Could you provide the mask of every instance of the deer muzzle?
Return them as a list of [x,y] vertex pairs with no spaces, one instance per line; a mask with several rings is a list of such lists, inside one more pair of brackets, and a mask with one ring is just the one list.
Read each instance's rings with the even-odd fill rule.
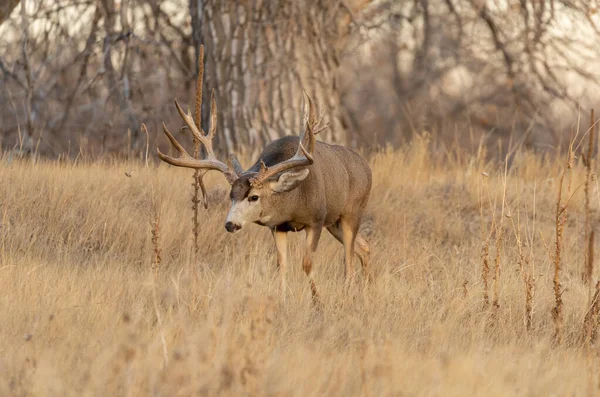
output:
[[236,224],[230,221],[229,221],[225,223],[225,227],[228,233],[235,233],[239,231],[241,229],[241,225]]

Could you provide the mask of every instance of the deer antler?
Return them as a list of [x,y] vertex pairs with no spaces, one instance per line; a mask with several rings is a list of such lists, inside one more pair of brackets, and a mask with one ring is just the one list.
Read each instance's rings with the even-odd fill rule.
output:
[[[314,104],[311,98],[304,92],[301,122],[300,124],[299,145],[295,155],[291,158],[287,160],[268,167],[261,160],[261,169],[250,181],[251,185],[256,186],[261,184],[269,178],[279,173],[295,168],[308,166],[314,163],[313,157],[316,139],[315,138],[314,127],[319,123],[316,118]],[[309,108],[308,113],[306,107],[306,100],[308,100]],[[308,150],[307,150],[304,143],[308,143]]]
[[[217,111],[214,90],[211,91],[210,129],[207,135],[200,126],[201,118],[202,92],[204,68],[204,49],[202,45],[200,48],[198,78],[196,92],[195,112],[196,120],[196,124],[189,111],[186,114],[175,99],[175,105],[181,117],[194,136],[194,157],[190,156],[179,142],[176,140],[163,123],[163,131],[172,144],[179,152],[179,157],[171,157],[164,154],[157,149],[159,158],[164,161],[172,165],[196,169],[197,171],[194,175],[202,192],[204,208],[208,208],[207,196],[203,178],[208,171],[213,170],[217,170],[223,173],[231,185],[241,173],[242,169],[234,155],[230,161],[231,167],[215,158],[212,142],[216,132],[217,120]],[[204,146],[206,151],[206,159],[198,159],[200,143]]]
[[235,169],[220,161],[215,157],[212,142],[216,132],[217,118],[217,111],[215,98],[213,89],[211,96],[211,112],[210,117],[211,121],[208,135],[202,129],[197,127],[190,113],[186,114],[175,99],[175,104],[178,112],[188,128],[192,133],[195,139],[201,143],[205,147],[206,153],[206,158],[201,160],[193,158],[173,136],[163,122],[163,131],[172,144],[180,153],[178,157],[173,157],[163,154],[158,148],[157,151],[160,159],[172,165],[182,167],[208,171],[215,170],[222,172],[231,185],[238,175]]

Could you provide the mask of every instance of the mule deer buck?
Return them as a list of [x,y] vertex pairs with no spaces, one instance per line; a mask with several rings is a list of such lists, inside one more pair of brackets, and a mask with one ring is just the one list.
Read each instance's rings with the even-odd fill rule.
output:
[[366,161],[354,152],[344,147],[315,141],[315,133],[319,133],[314,104],[308,96],[308,110],[304,99],[299,136],[287,136],[273,141],[266,146],[256,162],[245,172],[234,154],[226,165],[215,157],[212,142],[215,135],[217,122],[216,105],[213,92],[211,100],[210,128],[207,134],[195,124],[191,114],[183,111],[179,104],[175,101],[178,112],[195,139],[204,146],[206,157],[202,159],[193,158],[163,125],[164,133],[179,153],[179,157],[171,157],[158,151],[160,159],[172,165],[200,170],[202,174],[210,170],[217,170],[225,176],[230,184],[231,207],[224,226],[228,232],[235,233],[248,223],[255,223],[269,228],[274,236],[282,290],[285,297],[285,273],[287,265],[287,232],[306,231],[306,242],[303,260],[303,270],[309,278],[313,300],[318,301],[318,293],[312,276],[313,258],[323,228],[327,229],[344,247],[346,282],[354,276],[353,253],[358,255],[365,273],[369,276],[369,246],[366,240],[358,234],[361,219],[369,197],[371,186],[371,171]]

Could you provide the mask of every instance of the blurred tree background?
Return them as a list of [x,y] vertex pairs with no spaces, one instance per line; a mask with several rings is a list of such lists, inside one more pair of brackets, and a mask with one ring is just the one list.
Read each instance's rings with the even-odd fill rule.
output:
[[172,102],[174,98],[192,105],[200,44],[206,45],[204,95],[214,88],[219,108],[219,150],[257,150],[273,138],[297,132],[302,89],[315,99],[329,126],[321,140],[368,148],[401,144],[426,130],[441,144],[457,144],[471,150],[481,145],[524,146],[543,151],[562,145],[579,117],[589,118],[589,110],[600,101],[599,78],[600,62],[598,0],[239,0],[3,0],[0,6],[0,140],[3,149],[48,156],[113,153],[123,155],[142,151],[147,142],[139,127],[142,120],[150,127],[150,145],[167,146],[160,133],[160,121],[172,126],[181,124]]

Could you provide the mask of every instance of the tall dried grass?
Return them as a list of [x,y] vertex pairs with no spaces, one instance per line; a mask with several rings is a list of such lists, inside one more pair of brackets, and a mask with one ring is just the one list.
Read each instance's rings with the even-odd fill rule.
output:
[[[385,150],[371,158],[374,184],[368,211],[375,215],[375,232],[371,238],[374,282],[344,302],[342,247],[325,233],[315,258],[316,280],[324,307],[320,313],[312,309],[308,284],[300,267],[302,234],[292,235],[287,303],[280,302],[271,234],[265,229],[251,224],[237,235],[226,234],[223,224],[228,205],[227,186],[219,176],[207,175],[209,210],[199,212],[199,262],[195,261],[193,236],[190,228],[189,171],[138,162],[20,162],[4,158],[0,163],[0,291],[0,395],[60,396],[129,395],[279,395],[283,396],[416,395],[582,395],[598,387],[597,375],[590,384],[588,374],[599,365],[597,354],[582,360],[581,329],[589,309],[588,289],[579,276],[585,253],[585,197],[576,193],[569,201],[569,219],[563,223],[561,251],[562,344],[553,345],[554,265],[543,243],[533,240],[533,230],[547,239],[556,232],[554,205],[564,161],[517,152],[506,174],[503,164],[453,153],[451,161],[422,137],[402,151]],[[493,208],[479,204],[484,193],[490,203],[504,199],[512,217],[523,213],[513,227],[518,233],[503,233],[502,273],[493,296],[501,299],[490,333],[488,310],[482,310],[484,286],[481,277],[481,224],[486,225],[485,238],[493,227]],[[586,181],[586,168],[574,161],[570,174],[575,185]],[[157,273],[150,269],[156,258],[152,230],[158,231],[161,262]],[[522,287],[535,278],[535,301]],[[485,194],[481,186],[481,172],[487,172]],[[528,266],[523,257],[535,260],[536,266]]]
[[[206,207],[206,195],[203,183],[203,179],[205,172],[197,169],[193,172],[193,192],[191,200],[192,204],[192,231],[194,240],[194,263],[198,263],[199,243],[199,232],[200,226],[199,222],[200,198],[200,191],[202,191],[205,209]],[[202,101],[203,87],[204,65],[204,46],[200,45],[198,64],[199,66],[196,87],[195,107],[194,116],[195,124],[199,131],[202,131],[201,122],[202,124]],[[199,160],[201,152],[201,142],[194,137],[193,140],[193,157]]]

